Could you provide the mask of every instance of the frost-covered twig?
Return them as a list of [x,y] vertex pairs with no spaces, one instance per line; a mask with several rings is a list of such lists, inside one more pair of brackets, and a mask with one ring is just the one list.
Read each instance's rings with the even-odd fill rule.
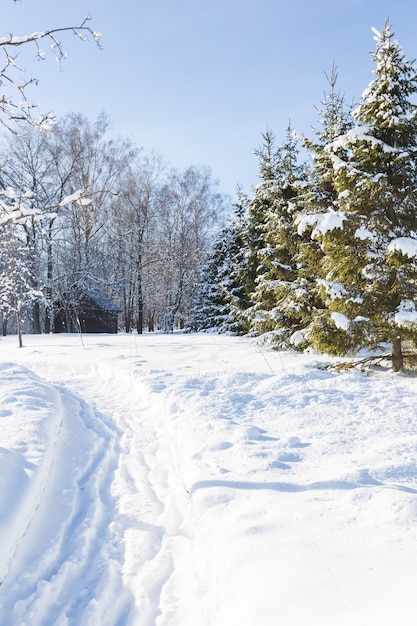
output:
[[[17,64],[18,54],[12,50],[30,44],[34,45],[37,52],[36,56],[40,60],[46,59],[47,54],[41,46],[41,42],[48,42],[55,55],[55,59],[59,64],[67,57],[59,36],[69,32],[84,41],[91,37],[100,49],[101,34],[93,30],[89,24],[91,17],[87,16],[79,26],[72,26],[53,29],[33,33],[28,35],[20,36],[9,35],[0,39],[0,59],[2,55],[3,62],[0,61],[0,84],[4,88],[0,96],[0,124],[12,131],[16,122],[26,122],[33,126],[48,130],[54,122],[54,117],[50,113],[42,114],[36,118],[32,116],[32,110],[37,107],[27,99],[26,92],[28,86],[37,83],[36,79],[32,78],[22,81],[23,69]],[[14,95],[10,95],[9,91],[14,91]]]

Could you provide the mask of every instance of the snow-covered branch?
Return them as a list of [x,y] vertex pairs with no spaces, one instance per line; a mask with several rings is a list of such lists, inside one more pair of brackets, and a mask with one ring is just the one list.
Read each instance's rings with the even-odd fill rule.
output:
[[91,197],[86,196],[86,192],[81,189],[67,196],[61,201],[59,205],[60,207],[65,206],[72,203],[78,203],[83,206],[87,206],[92,203]]
[[308,227],[313,227],[311,237],[313,238],[322,236],[336,228],[343,228],[343,223],[348,217],[345,212],[331,210],[320,214],[300,214],[296,219],[296,224],[299,236],[303,234]]
[[28,195],[16,193],[12,188],[8,188],[0,192],[0,228],[4,227],[12,223],[23,222],[29,218],[33,220],[41,219],[47,217],[50,219],[57,216],[58,209],[73,203],[78,204],[81,206],[86,206],[91,205],[92,201],[85,191],[81,189],[67,196],[57,205],[48,207],[49,212],[45,212],[45,208],[40,211],[34,208],[26,201],[31,199]]
[[56,53],[56,60],[62,60],[66,56],[58,36],[66,32],[70,32],[80,39],[84,41],[90,36],[97,44],[100,47],[101,34],[93,30],[88,24],[91,18],[88,14],[80,25],[76,26],[62,27],[33,33],[28,35],[20,36],[15,36],[11,34],[7,37],[0,38],[0,47],[4,48],[10,46],[16,47],[33,42],[37,43],[40,40],[49,40],[51,47]]
[[101,34],[93,30],[89,24],[91,17],[87,16],[80,25],[52,29],[21,36],[10,35],[0,38],[0,84],[4,87],[0,95],[0,124],[13,131],[16,122],[25,122],[48,131],[54,122],[54,118],[50,113],[42,114],[36,117],[32,115],[32,111],[38,106],[30,102],[26,96],[27,86],[38,83],[34,78],[22,81],[22,68],[17,63],[18,54],[13,50],[29,44],[35,46],[37,59],[43,60],[48,56],[41,46],[42,42],[48,43],[54,54],[55,60],[60,64],[67,56],[61,40],[61,35],[71,33],[83,41],[91,39],[101,48],[100,40]]

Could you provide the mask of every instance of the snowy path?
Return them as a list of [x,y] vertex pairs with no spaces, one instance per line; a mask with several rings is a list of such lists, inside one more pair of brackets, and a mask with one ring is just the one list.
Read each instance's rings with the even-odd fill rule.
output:
[[390,375],[367,377],[359,373],[338,374],[316,368],[316,357],[262,352],[239,338],[200,336],[86,336],[82,345],[76,336],[25,337],[25,348],[18,350],[10,337],[1,342],[4,362],[0,390],[0,471],[0,529],[3,539],[0,548],[0,626],[178,626],[274,626],[279,621],[289,626],[415,625],[417,573],[417,432],[415,379]]
[[[49,446],[54,456],[47,464],[42,464],[37,470],[40,485],[34,484],[31,489],[39,502],[29,528],[17,547],[12,566],[3,583],[4,594],[9,601],[3,608],[5,624],[38,624],[73,623],[105,623],[104,616],[109,616],[110,623],[122,623],[131,601],[123,589],[119,560],[121,555],[113,525],[116,504],[111,488],[119,457],[118,442],[120,431],[103,417],[96,408],[66,388],[52,387],[57,394],[56,410],[60,425]],[[88,589],[95,589],[93,598],[88,593]]]
[[[134,359],[119,372],[114,363],[101,365],[95,352],[92,362],[85,358],[74,366],[74,371],[64,370],[69,379],[61,382],[62,372],[52,372],[57,364],[30,364],[49,380],[57,379],[50,392],[56,395],[56,432],[51,433],[49,459],[39,470],[42,485],[33,485],[34,499],[39,500],[29,529],[12,550],[19,553],[3,585],[7,601],[2,605],[5,624],[123,624],[153,625],[163,610],[163,597],[182,565],[174,562],[176,552],[181,553],[181,560],[186,559],[188,538],[183,516],[189,497],[175,471],[168,441],[161,434],[161,407],[153,406],[150,414],[150,393],[148,388],[139,382]],[[183,585],[182,605],[194,586],[191,569],[189,585]],[[191,625],[194,613],[193,602],[186,613]],[[30,554],[25,554],[25,545],[29,546]]]

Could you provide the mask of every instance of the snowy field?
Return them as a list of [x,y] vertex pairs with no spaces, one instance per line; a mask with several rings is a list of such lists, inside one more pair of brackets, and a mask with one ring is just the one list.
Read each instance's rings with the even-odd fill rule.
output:
[[221,335],[87,335],[83,337],[65,335],[24,337],[24,348],[18,349],[16,336],[0,339],[0,626],[416,626],[417,612],[417,379],[387,372],[366,375],[357,371],[341,373],[320,368],[327,358],[262,350],[245,339]]

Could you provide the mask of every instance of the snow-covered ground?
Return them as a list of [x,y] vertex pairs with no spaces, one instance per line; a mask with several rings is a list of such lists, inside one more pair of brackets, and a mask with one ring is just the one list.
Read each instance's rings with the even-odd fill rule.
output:
[[416,626],[417,616],[417,379],[387,372],[368,374],[319,369],[325,357],[261,350],[246,339],[213,335],[86,335],[26,336],[21,350],[14,336],[0,339],[0,626],[366,626]]

